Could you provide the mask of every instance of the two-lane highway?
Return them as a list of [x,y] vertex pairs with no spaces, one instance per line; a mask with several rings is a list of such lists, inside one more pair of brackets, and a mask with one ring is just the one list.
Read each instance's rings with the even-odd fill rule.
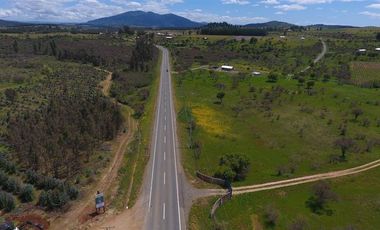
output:
[[182,211],[182,191],[179,185],[179,175],[178,170],[179,164],[179,160],[177,148],[176,123],[176,118],[174,108],[170,68],[169,53],[167,49],[163,47],[158,47],[162,52],[162,59],[160,83],[156,111],[151,150],[151,166],[149,192],[148,210],[145,219],[145,229],[152,230],[160,229],[167,230],[178,230],[185,229]]

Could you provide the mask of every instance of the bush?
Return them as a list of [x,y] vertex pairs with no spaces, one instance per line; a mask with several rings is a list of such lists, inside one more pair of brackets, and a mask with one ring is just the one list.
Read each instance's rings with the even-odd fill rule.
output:
[[15,194],[17,194],[19,193],[21,188],[21,183],[16,179],[11,177],[9,178],[8,179],[3,186],[3,189],[8,192]]
[[5,184],[8,180],[8,175],[2,171],[0,171],[0,186],[4,186]]
[[45,207],[48,209],[55,209],[62,208],[69,200],[69,196],[63,191],[58,190],[60,189],[53,189],[55,190],[50,190],[46,192],[47,191],[42,191],[40,195],[38,204],[43,207]]
[[26,182],[31,184],[35,185],[37,184],[39,179],[39,175],[37,174],[38,173],[32,170],[27,170],[26,173]]
[[77,199],[79,194],[79,190],[75,187],[71,185],[67,185],[67,195],[69,196],[70,200],[74,200]]
[[23,186],[20,192],[19,197],[22,202],[30,202],[34,200],[34,190],[32,185],[28,184],[24,186]]
[[15,201],[12,195],[8,193],[4,192],[0,192],[0,209],[5,211],[8,212],[12,211],[15,207]]

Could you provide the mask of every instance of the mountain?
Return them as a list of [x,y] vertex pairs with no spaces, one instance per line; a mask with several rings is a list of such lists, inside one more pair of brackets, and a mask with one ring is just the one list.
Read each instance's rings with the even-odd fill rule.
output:
[[278,21],[271,21],[263,23],[258,23],[248,24],[244,26],[247,27],[261,29],[269,29],[267,28],[275,29],[281,29],[295,27],[296,25],[284,22]]
[[198,27],[202,25],[201,23],[195,22],[180,16],[173,14],[159,14],[151,12],[137,11],[129,11],[121,14],[109,17],[102,18],[90,21],[85,24],[95,26],[121,27],[120,26],[142,27],[149,28],[191,28]]
[[17,22],[13,21],[9,21],[3,20],[0,19],[0,27],[7,27],[22,26],[27,24],[25,23]]

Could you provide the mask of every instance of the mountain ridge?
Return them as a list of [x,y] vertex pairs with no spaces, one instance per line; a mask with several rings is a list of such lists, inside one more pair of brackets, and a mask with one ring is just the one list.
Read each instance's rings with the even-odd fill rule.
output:
[[115,27],[126,26],[137,27],[160,28],[193,28],[198,27],[202,25],[202,23],[195,22],[188,19],[171,13],[167,14],[159,14],[151,12],[137,11],[129,11],[121,14],[108,17],[101,18],[89,21],[84,24],[95,26],[106,26]]

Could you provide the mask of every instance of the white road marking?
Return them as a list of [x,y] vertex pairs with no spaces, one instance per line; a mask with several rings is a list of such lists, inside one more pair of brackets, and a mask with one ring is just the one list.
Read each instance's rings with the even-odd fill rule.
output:
[[163,220],[165,220],[166,216],[165,210],[166,212],[165,207],[165,203],[163,203]]
[[166,183],[166,173],[164,171],[164,186]]
[[170,105],[171,115],[172,119],[171,120],[172,124],[172,128],[173,148],[174,162],[175,170],[176,188],[177,204],[178,218],[179,224],[178,229],[180,230],[182,229],[181,214],[179,200],[179,194],[178,181],[178,177],[177,172],[178,174],[177,168],[176,149],[176,143],[175,139],[176,127],[175,122],[176,118],[174,112],[174,104],[172,98],[173,97],[172,90],[172,84],[170,75],[170,71],[168,74],[169,81],[169,85]]
[[164,136],[164,143],[166,143],[166,136]]
[[165,123],[164,127],[164,131],[166,131],[167,127]]
[[166,122],[167,118],[166,115],[165,115],[164,119]]
[[166,152],[164,152],[164,161],[166,161]]
[[[155,130],[156,128],[156,134],[154,146],[153,157],[153,165],[151,177],[151,181],[149,199],[149,205],[148,203],[149,208],[148,210],[150,211],[152,196],[153,181],[155,168],[155,160],[157,144],[158,134],[158,124],[160,119],[160,115],[159,111],[161,107],[161,93],[159,93],[159,97],[158,102],[159,104],[157,108],[156,115],[157,113],[156,125]],[[160,92],[161,92],[163,84],[162,79],[160,79]]]

